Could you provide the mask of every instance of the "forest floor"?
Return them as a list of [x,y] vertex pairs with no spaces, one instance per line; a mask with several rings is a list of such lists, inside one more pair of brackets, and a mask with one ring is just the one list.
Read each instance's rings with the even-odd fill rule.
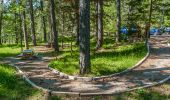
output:
[[[54,59],[54,54],[50,53],[52,55],[50,55],[45,51],[51,51],[46,49],[41,49],[42,47],[37,48],[36,50],[37,50],[44,54],[42,58],[43,59],[31,60],[21,60],[17,58],[13,57],[9,57],[3,60],[5,61],[2,62],[11,63],[17,65],[25,74],[29,79],[37,85],[44,88],[49,89],[53,91],[70,92],[75,92],[87,94],[90,93],[99,93],[105,94],[110,93],[115,94],[113,93],[121,92],[126,90],[135,88],[137,87],[149,85],[160,81],[168,77],[169,76],[170,60],[170,48],[168,44],[170,37],[166,36],[161,36],[157,37],[152,37],[150,41],[151,45],[151,54],[147,60],[141,65],[129,72],[123,75],[114,76],[112,77],[100,80],[89,82],[78,81],[65,79],[60,77],[56,74],[49,70],[47,66],[49,62],[52,59]],[[96,96],[88,97],[86,96],[80,99],[103,99],[107,100],[118,99],[131,99],[140,100],[138,99],[145,100],[154,100],[158,98],[160,100],[166,100],[170,99],[170,87],[169,82],[165,83],[165,84],[147,89],[141,89],[130,92],[112,96]],[[66,99],[68,99],[72,98],[73,100],[78,97],[75,96],[71,97],[67,96],[62,98]],[[53,97],[50,99],[60,99],[57,97]]]

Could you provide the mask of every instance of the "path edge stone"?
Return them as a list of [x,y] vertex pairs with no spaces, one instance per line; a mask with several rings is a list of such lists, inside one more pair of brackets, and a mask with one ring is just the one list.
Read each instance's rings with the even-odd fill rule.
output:
[[13,64],[9,64],[10,66],[14,66],[18,71],[19,74],[21,74],[23,79],[27,82],[33,87],[44,92],[48,93],[50,95],[55,96],[62,95],[69,96],[67,95],[72,96],[73,96],[73,95],[78,97],[89,96],[97,96],[101,95],[106,96],[113,96],[113,95],[122,93],[134,91],[140,89],[147,88],[162,84],[169,80],[170,79],[170,75],[166,78],[158,82],[156,82],[152,84],[143,86],[130,89],[125,90],[123,91],[111,92],[103,93],[105,92],[92,93],[88,93],[72,92],[65,92],[57,91],[53,91],[49,89],[44,88],[37,85],[29,79],[19,67]]

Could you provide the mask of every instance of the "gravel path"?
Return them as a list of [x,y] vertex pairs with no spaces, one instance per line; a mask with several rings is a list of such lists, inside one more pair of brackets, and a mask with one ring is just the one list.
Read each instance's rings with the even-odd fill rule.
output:
[[[100,79],[95,81],[87,82],[80,81],[70,80],[64,77],[61,77],[50,70],[49,70],[47,66],[49,62],[54,58],[50,57],[42,57],[42,59],[34,60],[20,60],[17,58],[12,57],[4,60],[7,63],[13,64],[18,66],[30,80],[38,86],[54,91],[67,92],[75,92],[89,94],[87,93],[92,93],[107,94],[120,92],[139,87],[144,86],[150,85],[160,81],[170,76],[170,47],[168,44],[168,39],[170,42],[170,36],[158,36],[156,37],[151,37],[150,41],[151,47],[151,54],[147,60],[142,64],[138,67],[129,72],[126,73],[122,75],[119,75],[108,78]],[[46,51],[46,49],[43,50]]]

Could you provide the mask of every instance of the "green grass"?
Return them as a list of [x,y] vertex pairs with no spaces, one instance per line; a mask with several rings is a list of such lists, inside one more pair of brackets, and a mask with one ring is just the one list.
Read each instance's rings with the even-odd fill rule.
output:
[[19,46],[15,45],[3,45],[1,46],[0,47],[0,56],[1,58],[6,57],[8,57],[15,56],[21,52],[21,50]]
[[37,97],[40,93],[39,91],[34,89],[24,81],[23,82],[23,78],[22,80],[21,77],[16,75],[16,70],[10,66],[2,64],[0,64],[0,98],[1,100],[4,99],[9,100],[14,99],[18,100],[16,99],[25,99],[29,97],[30,97],[37,95]]
[[[17,73],[15,69],[11,66],[10,66],[3,64],[0,63],[0,100],[24,100],[30,98],[37,98],[35,99],[39,98],[41,100],[41,96],[40,91],[39,91],[35,89],[27,83],[21,78],[22,77],[16,74]],[[0,58],[3,59],[5,57],[15,56],[20,53],[20,49],[19,46],[13,45],[2,45],[4,46],[0,46]]]
[[[93,52],[93,50],[90,51],[92,51],[91,56],[91,73],[87,75],[90,76],[96,76],[107,75],[122,71],[133,66],[134,65],[145,56],[147,51],[144,43],[137,43],[133,44],[125,45],[114,47],[114,48],[112,47],[108,49],[106,49],[100,52]],[[56,69],[60,71],[71,75],[75,75],[79,74],[79,63],[78,65],[79,59],[79,53],[75,46],[72,55],[72,57],[69,50],[63,50],[63,52],[61,52],[57,59],[51,62],[49,66]]]

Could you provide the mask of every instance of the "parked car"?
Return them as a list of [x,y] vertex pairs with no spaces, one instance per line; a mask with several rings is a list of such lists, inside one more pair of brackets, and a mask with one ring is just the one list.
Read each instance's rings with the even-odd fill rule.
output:
[[165,27],[164,32],[168,34],[170,34],[170,27]]
[[128,34],[128,29],[126,27],[122,27],[124,28],[121,28],[121,33],[124,34]]
[[160,29],[156,28],[151,28],[150,31],[150,35],[160,35],[161,33]]
[[[128,28],[126,27],[122,27],[121,29],[121,33],[124,34],[128,34]],[[132,33],[136,33],[137,32],[137,28],[132,27],[131,30]]]

